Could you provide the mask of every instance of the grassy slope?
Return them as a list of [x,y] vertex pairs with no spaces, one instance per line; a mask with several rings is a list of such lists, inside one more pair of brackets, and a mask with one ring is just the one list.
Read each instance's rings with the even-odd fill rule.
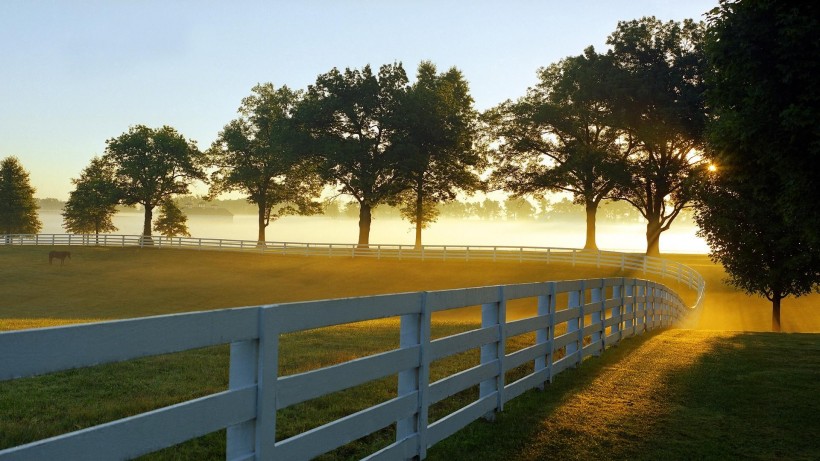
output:
[[72,248],[72,259],[63,266],[47,264],[47,254],[51,247],[0,247],[0,283],[5,295],[0,300],[0,320],[26,318],[78,319],[122,318],[188,311],[363,295],[579,278],[621,275],[618,270],[529,263],[410,261],[263,255],[214,252],[210,251],[97,248]]
[[[639,273],[623,274],[618,270],[535,263],[447,262],[420,262],[338,258],[312,258],[181,250],[152,250],[101,248],[71,248],[74,257],[64,267],[47,265],[48,247],[0,247],[0,330],[44,325],[48,317],[56,321],[118,318],[302,300],[421,290],[430,290],[521,282],[583,278],[591,276],[643,276]],[[700,271],[707,281],[707,296],[698,327],[706,329],[769,331],[771,323],[770,303],[762,298],[745,295],[724,284],[725,272],[702,255],[668,255]],[[801,298],[787,298],[783,304],[782,320],[784,332],[820,332],[820,295],[814,294]],[[671,283],[671,287],[692,301],[690,291]],[[33,322],[23,318],[42,319]]]
[[[626,275],[614,270],[528,263],[422,262],[286,257],[268,255],[160,250],[72,248],[73,258],[64,267],[47,265],[48,247],[0,247],[0,330],[96,319],[118,318],[309,299],[520,282]],[[805,408],[816,410],[805,396],[805,388],[816,393],[818,342],[815,336],[705,334],[702,346],[689,344],[680,354],[698,351],[683,367],[666,368],[664,390],[661,403],[670,402],[659,412],[645,405],[635,408],[625,403],[631,420],[617,419],[607,438],[581,433],[576,420],[568,416],[563,424],[536,430],[552,419],[560,403],[613,369],[648,370],[644,363],[629,363],[630,350],[643,347],[643,339],[632,340],[561,378],[545,393],[531,393],[510,404],[502,419],[517,421],[512,427],[492,425],[492,434],[530,434],[497,453],[497,459],[529,456],[537,458],[557,449],[549,440],[564,440],[563,453],[573,458],[576,437],[585,437],[593,451],[580,451],[591,455],[607,447],[625,445],[633,456],[648,445],[673,458],[693,448],[685,443],[689,438],[713,451],[693,452],[709,458],[740,453],[720,451],[722,433],[697,429],[705,421],[732,428],[751,418],[772,429],[773,438],[796,425],[779,410],[760,415],[760,409]],[[0,435],[0,447],[121,417],[223,389],[227,383],[226,350],[218,348],[0,384]],[[725,274],[702,256],[676,256],[705,274],[709,288],[701,325],[706,328],[767,329],[770,321],[766,303],[737,293],[719,282]],[[377,383],[375,388],[355,389],[341,397],[343,404],[320,402],[321,410],[305,407],[280,415],[285,431],[299,431],[321,419],[332,419],[362,406],[362,395],[390,395],[395,383]],[[329,346],[338,361],[366,351],[386,350],[385,344],[351,344],[347,337],[317,339],[309,336],[291,338],[293,360],[312,368],[327,362],[301,355],[319,345]],[[803,306],[784,305],[784,327],[820,331],[815,295],[802,300]],[[762,458],[801,457],[806,447],[796,442],[794,450],[781,452],[782,447],[747,429],[732,443],[765,453]],[[160,459],[220,458],[225,438],[219,434],[191,442],[181,451],[163,455]],[[652,445],[637,443],[650,435],[641,428],[646,418],[657,418],[659,439]],[[383,326],[353,337],[376,337],[393,342],[395,327]],[[664,448],[667,435],[681,441],[681,447]],[[481,422],[464,433],[469,447],[472,433],[480,434]],[[336,453],[336,458],[356,457],[355,447]],[[451,442],[458,452],[465,449],[460,434]],[[433,452],[447,460],[447,444]],[[586,400],[599,403],[604,398],[594,394]],[[763,357],[767,343],[776,354]],[[673,356],[655,348],[658,357]],[[461,328],[444,324],[441,331]],[[381,446],[384,439],[365,442]],[[807,338],[801,344],[788,338]],[[728,385],[732,392],[716,392]],[[746,398],[738,398],[738,389],[745,392]],[[477,437],[482,444],[490,434]],[[597,426],[599,417],[586,426]]]

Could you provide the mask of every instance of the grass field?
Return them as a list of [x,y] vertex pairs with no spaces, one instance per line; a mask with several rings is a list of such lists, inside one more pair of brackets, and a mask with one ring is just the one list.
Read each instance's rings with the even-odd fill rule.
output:
[[456,459],[495,460],[579,460],[602,459],[644,460],[820,460],[818,383],[820,379],[820,334],[745,333],[674,329],[628,340],[599,358],[586,361],[583,366],[559,375],[546,392],[529,392],[510,402],[493,424],[478,421],[432,448],[428,460],[441,461]]
[[[420,262],[317,257],[313,258],[184,250],[72,248],[72,259],[63,266],[47,264],[48,247],[0,247],[0,330],[291,301],[522,282],[616,276],[642,276],[608,269],[537,263]],[[752,418],[778,435],[795,422],[777,413],[759,415],[760,402],[817,410],[802,391],[816,392],[819,339],[817,335],[744,335],[729,333],[687,332],[682,336],[696,338],[679,353],[666,353],[668,344],[652,349],[659,357],[679,357],[671,365],[646,367],[646,362],[625,362],[643,348],[670,334],[633,339],[573,372],[566,373],[544,393],[528,393],[507,410],[498,425],[477,424],[431,451],[431,459],[456,459],[453,454],[490,441],[488,432],[530,434],[492,454],[495,459],[542,459],[557,450],[573,459],[579,423],[568,416],[559,424],[546,424],[576,392],[591,388],[595,378],[616,369],[664,369],[665,391],[657,395],[645,389],[646,396],[676,396],[660,411],[644,406],[615,409],[637,420],[609,432],[607,437],[585,434],[594,450],[625,445],[623,455],[651,446],[635,442],[647,438],[639,421],[658,417],[657,428],[667,424],[673,435],[711,448],[694,457],[721,458],[721,438],[701,429],[704,417],[719,426],[729,420]],[[219,347],[20,380],[0,383],[0,448],[7,447],[142,412],[224,389],[227,385],[227,347]],[[396,322],[382,321],[291,335],[283,341],[282,374],[289,374],[397,346]],[[672,256],[698,269],[707,278],[707,296],[700,327],[736,330],[767,330],[771,322],[766,302],[737,293],[720,282],[724,272],[702,256]],[[284,410],[279,416],[278,439],[369,406],[371,401],[395,395],[395,379],[387,379]],[[149,459],[219,459],[224,456],[224,434],[217,433],[153,455]],[[820,331],[818,294],[797,301],[787,300],[783,311],[784,331]],[[715,414],[704,414],[701,394],[722,381],[711,381],[714,373],[730,381],[740,374],[762,378],[761,384],[745,378],[737,382],[728,404],[717,405],[723,393],[709,398]],[[370,449],[388,444],[394,434],[386,430],[328,455],[324,459],[355,459]],[[462,311],[435,319],[434,334],[440,336],[470,328],[477,323],[477,312]],[[779,458],[781,447],[746,431],[734,442],[763,452],[762,460]],[[477,352],[437,365],[431,373],[441,375],[476,364]],[[472,396],[463,395],[432,410],[434,419]],[[676,458],[694,447],[682,443],[675,451],[657,451]],[[799,442],[793,449],[786,458],[799,459],[808,452]],[[594,394],[582,399],[590,409],[602,398]],[[529,315],[526,307],[510,306],[513,316]],[[669,283],[686,298],[693,299],[693,293]],[[669,415],[684,418],[680,424],[668,422]],[[687,424],[694,428],[685,437],[674,431],[686,431]],[[517,411],[544,421],[515,416]],[[678,383],[670,381],[677,376],[689,377]],[[635,382],[626,382],[624,389],[633,389]],[[736,396],[739,387],[748,397]],[[567,445],[559,449],[550,440]]]

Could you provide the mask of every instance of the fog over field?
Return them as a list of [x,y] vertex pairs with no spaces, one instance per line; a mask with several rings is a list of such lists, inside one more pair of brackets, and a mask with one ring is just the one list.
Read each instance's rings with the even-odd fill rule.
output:
[[[584,221],[485,220],[481,219],[460,219],[443,217],[423,231],[423,244],[429,245],[549,246],[553,247],[582,248],[584,244]],[[355,244],[358,230],[357,219],[320,216],[309,217],[288,216],[271,223],[267,230],[267,241],[277,241]],[[192,237],[256,240],[256,216],[237,214],[231,217],[189,216],[188,226]],[[603,250],[634,252],[645,252],[645,223],[610,223],[600,220],[597,226],[598,247]],[[696,236],[696,227],[684,222],[673,224],[670,230],[661,235],[660,250],[666,253],[708,253],[708,247],[703,239]],[[371,244],[413,244],[413,226],[408,222],[394,217],[380,218],[376,213],[371,232]],[[114,218],[114,223],[119,229],[118,234],[141,234],[143,215],[140,213],[118,213]],[[42,233],[64,233],[61,216],[58,211],[42,210],[40,216],[43,223]]]

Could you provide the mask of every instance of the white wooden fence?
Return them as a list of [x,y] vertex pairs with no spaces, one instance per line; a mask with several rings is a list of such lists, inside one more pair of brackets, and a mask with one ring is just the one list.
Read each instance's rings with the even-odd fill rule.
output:
[[[503,410],[504,404],[529,389],[541,387],[564,369],[580,364],[585,356],[596,355],[625,338],[682,321],[691,311],[676,293],[658,283],[630,278],[608,278],[509,285],[248,307],[0,333],[0,381],[220,344],[231,344],[229,390],[123,419],[0,451],[0,460],[127,459],[164,448],[227,427],[227,460],[308,459],[395,424],[396,441],[365,458],[371,460],[425,458],[427,449],[480,417]],[[287,333],[388,317],[400,317],[399,348],[302,373],[278,377],[280,336]],[[397,397],[284,440],[276,440],[277,410],[392,375],[399,381]],[[431,340],[431,317],[434,312],[481,305],[483,325],[475,330]],[[472,349],[480,349],[481,364],[430,383],[430,363]],[[475,385],[480,388],[477,399],[431,424],[427,415],[430,406]],[[532,317],[511,321],[507,319],[506,302],[518,299],[533,299],[538,308]],[[510,353],[506,350],[508,338],[535,332],[535,344]],[[702,287],[697,277],[679,268],[667,274]],[[530,372],[513,382],[507,382],[506,372],[526,364]],[[583,252],[557,254],[588,262]],[[612,261],[599,252],[600,261]],[[557,306],[559,294],[566,305]],[[644,261],[646,269],[657,265]],[[42,245],[42,236],[33,239]],[[15,243],[23,238],[12,236]]]

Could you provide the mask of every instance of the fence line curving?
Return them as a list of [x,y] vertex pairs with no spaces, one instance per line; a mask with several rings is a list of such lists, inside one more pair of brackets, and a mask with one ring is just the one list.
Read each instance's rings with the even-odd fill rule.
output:
[[[598,355],[625,338],[683,322],[692,311],[675,292],[659,283],[626,277],[531,283],[256,306],[0,333],[0,381],[222,344],[230,344],[229,389],[220,392],[119,420],[0,451],[0,460],[101,459],[133,458],[227,427],[227,460],[309,459],[389,426],[395,427],[395,441],[364,458],[370,460],[425,458],[427,449],[475,420],[503,410],[504,404],[529,389],[542,388],[563,370],[580,365],[585,357]],[[280,338],[284,334],[383,318],[399,318],[398,348],[297,374],[279,376]],[[560,251],[553,249],[495,247],[449,247],[414,249],[384,245],[381,251],[431,258],[510,259],[511,253],[525,254],[531,260],[570,261],[580,264],[620,265],[674,277],[692,287],[703,287],[702,278],[685,266],[622,254],[620,260],[605,252]],[[358,412],[282,440],[275,439],[278,410],[391,375],[397,380],[397,396]],[[481,327],[455,335],[431,339],[432,314],[469,306],[481,306]],[[480,350],[480,364],[431,382],[430,363],[469,350]],[[432,423],[428,415],[429,407],[474,386],[479,389],[476,399]],[[53,236],[6,236],[6,244],[89,244],[69,236],[67,243]],[[515,320],[507,319],[507,302],[527,299],[538,307],[532,316]],[[287,243],[251,249],[262,252],[298,248],[309,254],[332,253],[329,246]],[[509,338],[534,333],[534,344],[515,351],[506,350]],[[367,249],[342,247],[354,256],[387,257],[372,245]],[[131,236],[109,236],[106,245],[135,246]],[[526,367],[526,375],[511,382],[507,371]],[[204,248],[221,249],[198,239],[178,240],[180,244],[196,243]]]

